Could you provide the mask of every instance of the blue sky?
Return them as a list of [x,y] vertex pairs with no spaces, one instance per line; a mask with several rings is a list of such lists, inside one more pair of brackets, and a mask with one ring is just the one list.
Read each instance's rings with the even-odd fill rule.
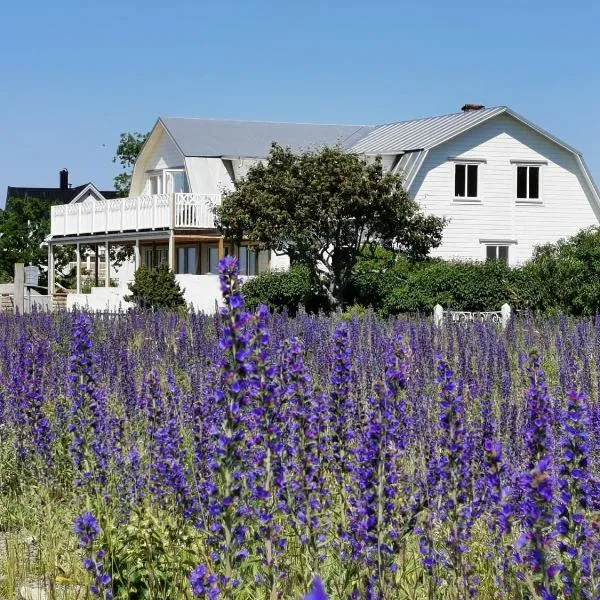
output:
[[286,0],[229,2],[130,0],[33,0],[3,4],[3,30],[0,42],[0,205],[4,200],[6,185],[57,186],[59,169],[68,167],[74,185],[92,180],[102,188],[110,187],[118,166],[111,162],[120,131],[148,131],[158,115],[369,124],[454,112],[466,102],[477,102],[490,106],[506,104],[582,151],[596,179],[600,183],[600,36],[600,4],[592,0],[564,2],[532,0],[481,2],[343,0],[290,2]]

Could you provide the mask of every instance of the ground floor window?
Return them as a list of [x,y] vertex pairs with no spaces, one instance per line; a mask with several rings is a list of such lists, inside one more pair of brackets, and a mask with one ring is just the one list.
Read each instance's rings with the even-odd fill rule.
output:
[[501,261],[508,264],[509,245],[486,245],[486,261]]
[[168,264],[168,245],[163,246],[151,246],[143,247],[142,256],[142,264],[148,267],[153,268],[157,267],[161,264]]
[[199,274],[199,254],[197,245],[190,245],[188,246],[179,246],[177,249],[177,273],[182,274]]
[[247,245],[241,245],[239,248],[239,266],[241,275],[258,275],[258,250]]

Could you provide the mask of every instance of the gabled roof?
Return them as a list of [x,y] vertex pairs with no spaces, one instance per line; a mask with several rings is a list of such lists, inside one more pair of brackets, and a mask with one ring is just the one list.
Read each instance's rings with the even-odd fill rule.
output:
[[[41,199],[56,203],[65,204],[70,203],[86,189],[91,186],[97,189],[91,182],[79,186],[65,189],[59,188],[16,187],[8,186],[7,189],[6,201],[10,198],[37,199]],[[115,190],[99,191],[105,199],[111,199],[119,197]]]
[[505,107],[496,107],[412,120],[397,122],[381,125],[353,146],[352,150],[358,153],[371,154],[394,154],[409,151],[429,149],[503,112]]
[[117,198],[118,196],[117,191],[102,192],[91,182],[86,185],[78,186],[77,190],[81,190],[77,194],[69,203],[77,203],[81,201],[90,194],[98,201],[109,199]]
[[267,156],[274,141],[289,147],[294,151],[305,150],[318,146],[339,144],[342,148],[349,149],[375,127],[360,125],[346,125],[268,122],[162,117],[158,120],[163,124],[169,134],[184,156],[190,157],[255,158],[263,158]]
[[407,121],[395,122],[379,126],[373,131],[352,146],[352,150],[358,153],[369,154],[395,154],[403,152],[419,150],[428,150],[464,133],[476,126],[501,114],[507,114],[538,132],[540,134],[573,153],[580,154],[577,150],[512,110],[505,106],[499,106]]

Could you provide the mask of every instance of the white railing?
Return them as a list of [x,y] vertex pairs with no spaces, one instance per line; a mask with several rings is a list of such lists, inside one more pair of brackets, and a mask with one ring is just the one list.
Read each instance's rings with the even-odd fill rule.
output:
[[452,323],[458,324],[462,323],[487,322],[501,324],[504,329],[510,320],[512,310],[510,306],[506,303],[502,306],[500,311],[460,311],[444,310],[442,306],[438,304],[434,307],[433,315],[435,325],[439,327],[447,320]]
[[121,198],[97,202],[59,205],[51,207],[51,233],[52,237],[104,233],[176,228],[214,228],[213,208],[220,203],[220,194],[176,193]]

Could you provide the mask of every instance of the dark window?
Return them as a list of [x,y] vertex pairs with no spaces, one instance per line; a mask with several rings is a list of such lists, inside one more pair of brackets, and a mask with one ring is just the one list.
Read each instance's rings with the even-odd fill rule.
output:
[[527,167],[519,166],[517,169],[517,197],[522,199],[527,198]]
[[468,173],[467,180],[467,196],[470,197],[477,198],[478,194],[478,165],[468,165],[467,169]]
[[517,166],[517,199],[539,199],[540,196],[539,191],[540,169],[538,166]]
[[539,199],[539,167],[529,167],[529,198],[534,199]]
[[499,260],[503,262],[508,263],[508,245],[487,245],[486,248],[486,261]]
[[466,166],[462,164],[456,164],[455,167],[455,197],[464,197],[466,189]]
[[478,164],[455,164],[455,198],[478,198]]

